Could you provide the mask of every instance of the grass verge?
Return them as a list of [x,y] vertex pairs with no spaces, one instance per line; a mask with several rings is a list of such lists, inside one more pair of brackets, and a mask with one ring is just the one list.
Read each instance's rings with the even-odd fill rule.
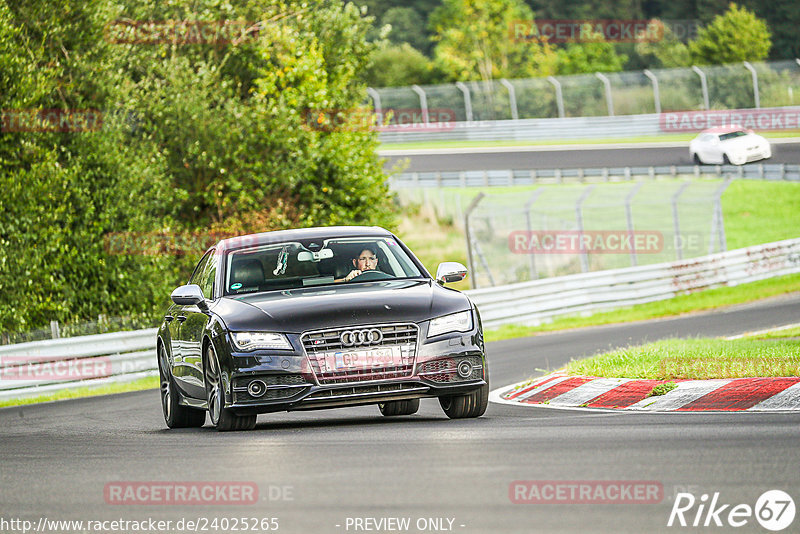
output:
[[0,407],[18,406],[44,402],[77,398],[111,394],[151,389],[157,389],[159,386],[159,380],[157,376],[140,379],[132,382],[117,384],[113,384],[97,387],[82,387],[71,390],[58,392],[51,394],[19,399],[12,399],[0,401]]
[[740,339],[736,340],[698,338],[694,339],[667,339],[644,345],[617,350],[568,364],[566,370],[567,374],[594,376],[598,377],[666,380],[679,379],[717,379],[724,378],[800,376],[800,340],[783,339],[779,340]]

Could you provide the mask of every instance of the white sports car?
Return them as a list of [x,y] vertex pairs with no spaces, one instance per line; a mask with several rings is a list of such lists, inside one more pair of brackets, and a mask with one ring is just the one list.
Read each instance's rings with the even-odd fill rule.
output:
[[695,164],[725,164],[742,165],[746,163],[770,158],[772,154],[770,144],[765,138],[739,126],[728,126],[711,128],[703,131],[689,143],[690,155]]

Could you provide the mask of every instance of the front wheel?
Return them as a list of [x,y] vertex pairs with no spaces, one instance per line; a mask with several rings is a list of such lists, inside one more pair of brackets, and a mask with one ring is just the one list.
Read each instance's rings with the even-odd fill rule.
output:
[[219,431],[244,430],[252,430],[256,424],[257,415],[240,416],[224,406],[225,399],[219,367],[213,347],[209,345],[206,351],[205,364],[205,378],[208,410],[212,425]]
[[439,397],[440,404],[445,414],[451,419],[470,418],[476,418],[482,416],[485,412],[488,406],[489,385],[487,384],[482,386],[477,390],[468,394]]
[[180,404],[174,381],[171,374],[169,362],[166,351],[163,345],[159,347],[158,363],[160,382],[160,392],[163,415],[166,423],[169,428],[193,428],[202,427],[205,422],[205,411],[187,407]]
[[384,403],[380,403],[378,406],[383,416],[393,416],[412,415],[418,411],[420,403],[420,399],[411,399],[409,400],[391,401]]

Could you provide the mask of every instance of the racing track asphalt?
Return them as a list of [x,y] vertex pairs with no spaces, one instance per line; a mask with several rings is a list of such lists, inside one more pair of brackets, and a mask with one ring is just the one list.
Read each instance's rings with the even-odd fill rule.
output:
[[[522,532],[671,532],[666,526],[674,493],[686,488],[694,494],[720,492],[720,503],[754,505],[760,494],[769,489],[784,489],[800,504],[798,440],[800,436],[800,414],[648,414],[579,412],[491,404],[485,416],[475,420],[447,421],[435,400],[424,400],[418,415],[394,419],[382,418],[374,406],[312,412],[285,413],[260,416],[256,431],[220,434],[210,429],[168,431],[163,424],[157,390],[0,410],[0,519],[170,519],[209,517],[278,517],[281,532],[316,533],[357,532],[346,526],[347,518],[410,517],[412,533],[419,518],[454,518],[454,533]],[[796,294],[720,311],[651,322],[597,327],[488,344],[492,385],[497,387],[527,378],[538,368],[554,368],[573,358],[622,345],[671,336],[726,335],[795,322],[800,314],[800,295]],[[104,485],[124,481],[249,481],[259,485],[259,504],[232,506],[109,505],[104,502]],[[663,484],[664,498],[657,504],[512,504],[508,488],[514,480],[647,480]],[[269,487],[291,487],[292,500],[270,500]],[[742,532],[763,532],[752,518]]]
[[[399,161],[408,158],[410,164],[406,172],[480,170],[579,168],[691,165],[688,150],[688,142],[677,146],[646,145],[617,148],[599,145],[586,145],[569,148],[549,147],[543,146],[480,150],[473,147],[467,151],[446,149],[426,151],[407,151],[408,155],[391,155],[391,145],[385,145],[381,148],[387,151],[385,168],[390,169]],[[795,142],[782,144],[772,142],[773,156],[767,163],[800,163],[800,143]]]

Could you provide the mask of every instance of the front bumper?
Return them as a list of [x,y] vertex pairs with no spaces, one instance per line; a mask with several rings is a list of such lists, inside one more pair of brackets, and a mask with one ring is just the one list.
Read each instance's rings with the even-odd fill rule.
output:
[[452,384],[433,384],[415,377],[410,379],[382,381],[350,385],[314,386],[312,385],[288,398],[279,400],[265,400],[261,399],[235,403],[229,406],[239,415],[268,413],[275,412],[323,409],[374,404],[391,401],[422,398],[429,398],[469,393],[488,384],[484,379],[473,380]]

